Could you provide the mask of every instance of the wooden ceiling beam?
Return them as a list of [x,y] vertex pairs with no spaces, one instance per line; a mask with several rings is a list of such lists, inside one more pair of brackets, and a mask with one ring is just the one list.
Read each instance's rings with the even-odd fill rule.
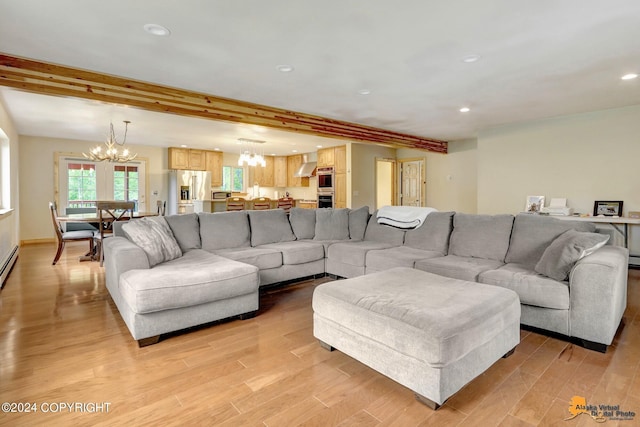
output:
[[395,147],[412,148],[442,153],[447,153],[447,142],[333,119],[220,97],[93,72],[8,55],[0,53],[0,85],[31,92],[47,95],[80,98],[116,104],[121,104],[152,111],[198,118],[256,125],[292,132]]

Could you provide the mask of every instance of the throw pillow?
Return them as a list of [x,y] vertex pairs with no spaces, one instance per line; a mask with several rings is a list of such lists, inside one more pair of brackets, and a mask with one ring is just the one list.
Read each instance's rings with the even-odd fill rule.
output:
[[363,240],[369,218],[369,206],[364,206],[354,210],[349,210],[349,216],[348,220],[349,224],[349,235],[350,239],[355,240]]
[[274,243],[292,241],[297,240],[293,232],[285,211],[281,209],[274,209],[272,210],[266,210],[248,211],[249,219],[251,230],[251,246],[255,247],[260,245]]
[[337,209],[323,208],[321,209],[316,209],[316,223],[314,240],[345,240],[349,239],[349,209],[345,208]]
[[123,224],[122,229],[128,239],[143,249],[148,258],[150,267],[182,256],[182,252],[171,230],[164,217],[159,216],[157,217],[146,217],[139,219],[129,221],[125,224]]
[[294,208],[296,207],[290,209],[289,220],[293,231],[297,238],[298,239],[313,239],[315,234],[316,214],[314,209]]
[[535,266],[535,271],[541,274],[559,281],[566,281],[571,270],[576,262],[586,256],[591,254],[601,247],[605,245],[610,236],[597,233],[581,232],[572,229],[565,232],[559,236],[547,247],[538,263]]

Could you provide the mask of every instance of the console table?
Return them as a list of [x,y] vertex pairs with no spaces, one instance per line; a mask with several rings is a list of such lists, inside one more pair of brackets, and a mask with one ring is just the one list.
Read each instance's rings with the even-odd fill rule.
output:
[[[590,222],[594,223],[609,224],[624,236],[624,244],[625,248],[628,248],[628,229],[629,225],[640,225],[640,218],[616,217],[607,216],[587,217],[565,216],[553,216],[556,218],[563,220],[569,220]],[[622,224],[622,230],[620,227]]]

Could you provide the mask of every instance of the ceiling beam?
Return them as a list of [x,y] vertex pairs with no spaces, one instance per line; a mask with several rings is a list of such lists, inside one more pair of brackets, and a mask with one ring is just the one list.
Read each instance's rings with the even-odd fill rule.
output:
[[31,92],[48,95],[89,99],[116,104],[121,104],[157,112],[168,113],[199,118],[263,126],[280,130],[394,147],[412,148],[442,153],[447,153],[447,142],[434,139],[410,135],[353,123],[205,94],[83,70],[12,56],[0,53],[0,85]]

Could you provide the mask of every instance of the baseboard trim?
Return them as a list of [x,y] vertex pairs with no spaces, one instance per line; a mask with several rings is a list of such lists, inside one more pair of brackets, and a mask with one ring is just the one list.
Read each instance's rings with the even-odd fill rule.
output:
[[0,289],[3,288],[6,280],[17,259],[19,251],[19,247],[15,246],[11,252],[9,256],[4,263],[0,268]]
[[55,243],[57,239],[53,238],[44,238],[42,239],[37,239],[21,240],[20,243],[21,246],[24,245],[38,244],[49,243]]

